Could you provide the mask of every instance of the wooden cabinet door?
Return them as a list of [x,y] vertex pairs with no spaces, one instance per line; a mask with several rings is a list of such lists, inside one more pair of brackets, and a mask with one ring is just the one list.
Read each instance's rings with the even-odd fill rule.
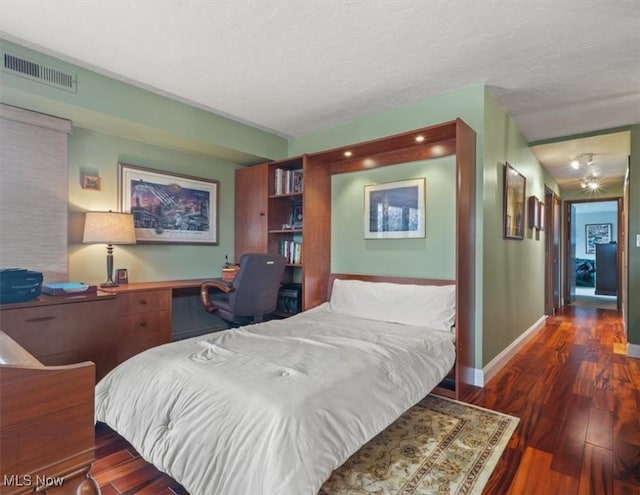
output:
[[126,292],[118,295],[118,300],[120,320],[120,333],[118,341],[118,363],[122,362],[136,354],[152,347],[170,342],[172,333],[171,302],[171,289],[160,289],[156,290],[145,290]]
[[268,196],[268,163],[236,170],[235,183],[235,261],[238,261],[241,255],[247,253],[267,253],[267,218]]
[[154,311],[156,312],[138,313],[121,316],[120,329],[120,337],[118,347],[118,362],[122,362],[135,355],[150,348],[169,342],[171,339],[171,316],[169,311]]

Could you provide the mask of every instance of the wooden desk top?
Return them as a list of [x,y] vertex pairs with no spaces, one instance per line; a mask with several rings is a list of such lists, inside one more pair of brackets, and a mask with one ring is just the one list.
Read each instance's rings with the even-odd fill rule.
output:
[[0,310],[41,306],[45,306],[75,303],[89,301],[94,301],[111,299],[115,298],[115,294],[110,293],[99,290],[95,293],[89,294],[73,294],[62,296],[51,296],[43,294],[40,295],[35,299],[25,302],[0,304]]
[[100,288],[95,294],[85,294],[62,296],[50,296],[42,294],[33,300],[17,303],[8,303],[0,305],[0,310],[19,308],[64,304],[95,300],[112,299],[116,297],[119,293],[168,289],[199,288],[201,284],[214,279],[212,278],[177,280],[172,280],[149,282],[123,284],[117,287],[109,288]]
[[162,281],[146,282],[122,284],[117,287],[109,288],[100,288],[100,290],[111,294],[115,294],[127,292],[140,291],[145,291],[167,289],[196,288],[205,282],[214,279],[212,278],[204,278],[202,279],[172,280]]

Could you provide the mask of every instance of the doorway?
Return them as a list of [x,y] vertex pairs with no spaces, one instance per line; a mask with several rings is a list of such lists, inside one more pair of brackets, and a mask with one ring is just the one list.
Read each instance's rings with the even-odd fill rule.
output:
[[561,218],[561,201],[557,194],[545,185],[544,216],[543,222],[545,233],[545,315],[555,315],[557,310],[561,307],[560,270]]
[[611,199],[583,200],[566,201],[565,268],[564,272],[565,282],[565,304],[575,306],[589,306],[604,309],[620,310],[621,304],[621,286],[620,253],[619,249],[623,227],[620,217],[622,207],[620,198]]

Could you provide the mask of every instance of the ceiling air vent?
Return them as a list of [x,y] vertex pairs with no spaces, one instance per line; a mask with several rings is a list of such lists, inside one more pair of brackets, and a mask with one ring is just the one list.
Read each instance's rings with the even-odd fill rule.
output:
[[76,93],[76,75],[67,73],[57,69],[4,52],[3,55],[3,70],[18,76],[23,77],[68,91]]

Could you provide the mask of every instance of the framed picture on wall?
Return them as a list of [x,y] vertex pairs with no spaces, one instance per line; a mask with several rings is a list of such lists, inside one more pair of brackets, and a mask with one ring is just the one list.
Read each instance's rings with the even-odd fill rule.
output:
[[365,186],[364,211],[364,238],[370,239],[425,238],[425,178],[419,178],[382,184]]
[[101,191],[101,177],[97,176],[87,175],[82,175],[82,188],[88,190]]
[[129,164],[119,163],[119,195],[121,211],[133,213],[137,243],[204,244],[218,244],[218,208],[219,186],[218,181],[134,166]]
[[503,206],[503,235],[505,239],[523,239],[525,227],[525,214],[526,178],[508,163],[505,163],[503,177],[504,177]]
[[607,244],[611,242],[612,224],[610,223],[603,223],[601,224],[586,224],[585,227],[586,232],[585,237],[586,248],[585,250],[587,254],[595,254],[595,244]]
[[540,204],[539,199],[535,196],[530,196],[528,199],[528,220],[529,228],[539,230],[540,226],[539,205]]

